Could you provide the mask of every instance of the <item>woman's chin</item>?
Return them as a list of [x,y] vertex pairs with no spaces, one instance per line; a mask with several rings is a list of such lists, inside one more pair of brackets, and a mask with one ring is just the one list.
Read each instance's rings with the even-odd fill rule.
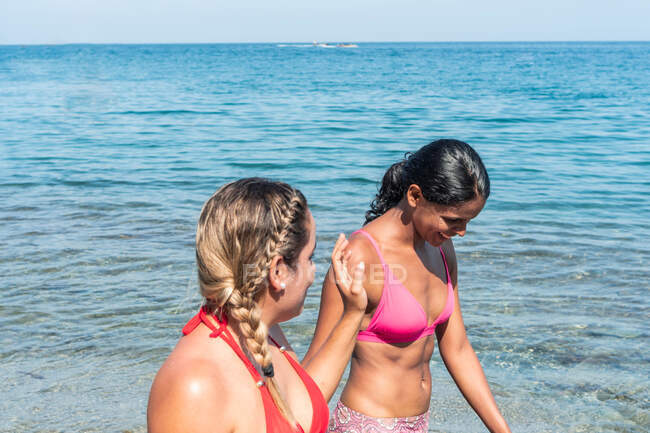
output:
[[281,317],[279,321],[280,322],[285,322],[295,318],[301,315],[304,309],[304,303],[302,303],[296,310],[290,311],[285,311],[285,312]]
[[429,244],[435,247],[440,247],[448,238],[445,237],[439,233],[436,233],[428,242]]

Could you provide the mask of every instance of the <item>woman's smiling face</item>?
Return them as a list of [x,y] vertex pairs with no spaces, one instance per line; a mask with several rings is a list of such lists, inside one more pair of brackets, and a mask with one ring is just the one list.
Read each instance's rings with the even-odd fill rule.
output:
[[485,204],[485,200],[481,197],[477,197],[469,201],[454,206],[436,204],[428,201],[421,196],[417,201],[416,207],[413,216],[413,222],[416,233],[423,239],[430,244],[437,247],[442,245],[445,241],[457,235],[464,236],[466,231],[467,224],[480,213]]

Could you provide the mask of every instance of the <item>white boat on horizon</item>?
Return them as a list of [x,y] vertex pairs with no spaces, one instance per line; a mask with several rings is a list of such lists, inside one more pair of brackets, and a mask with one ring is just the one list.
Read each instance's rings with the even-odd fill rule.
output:
[[320,43],[316,41],[313,41],[313,46],[315,47],[328,48],[358,48],[358,44],[344,43],[338,43],[335,45],[327,43]]

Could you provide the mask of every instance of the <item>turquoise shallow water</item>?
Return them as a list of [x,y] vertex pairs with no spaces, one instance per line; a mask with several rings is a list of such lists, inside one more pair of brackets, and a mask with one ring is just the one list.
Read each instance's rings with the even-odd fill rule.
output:
[[[471,143],[483,157],[491,175],[493,192],[484,211],[470,226],[466,238],[456,241],[460,270],[460,295],[469,336],[514,432],[641,432],[650,429],[649,365],[650,211],[650,43],[470,43],[466,44],[362,44],[358,49],[325,49],[272,45],[0,46],[0,343],[0,432],[105,431],[144,431],[147,394],[154,374],[172,348],[184,323],[199,306],[193,263],[193,234],[200,206],[219,185],[234,178],[256,175],[285,180],[302,189],[310,202],[318,224],[317,281],[310,290],[303,315],[287,324],[288,335],[300,354],[306,352],[317,314],[320,285],[336,234],[357,229],[387,165],[436,137],[456,137]],[[431,363],[434,388],[431,432],[479,432],[485,430],[455,388],[436,352]]]

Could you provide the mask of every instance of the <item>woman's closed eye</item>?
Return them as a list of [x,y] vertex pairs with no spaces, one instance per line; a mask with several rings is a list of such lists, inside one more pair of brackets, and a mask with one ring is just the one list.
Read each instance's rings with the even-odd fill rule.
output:
[[461,218],[456,218],[444,217],[442,218],[449,224],[459,224],[465,221]]

